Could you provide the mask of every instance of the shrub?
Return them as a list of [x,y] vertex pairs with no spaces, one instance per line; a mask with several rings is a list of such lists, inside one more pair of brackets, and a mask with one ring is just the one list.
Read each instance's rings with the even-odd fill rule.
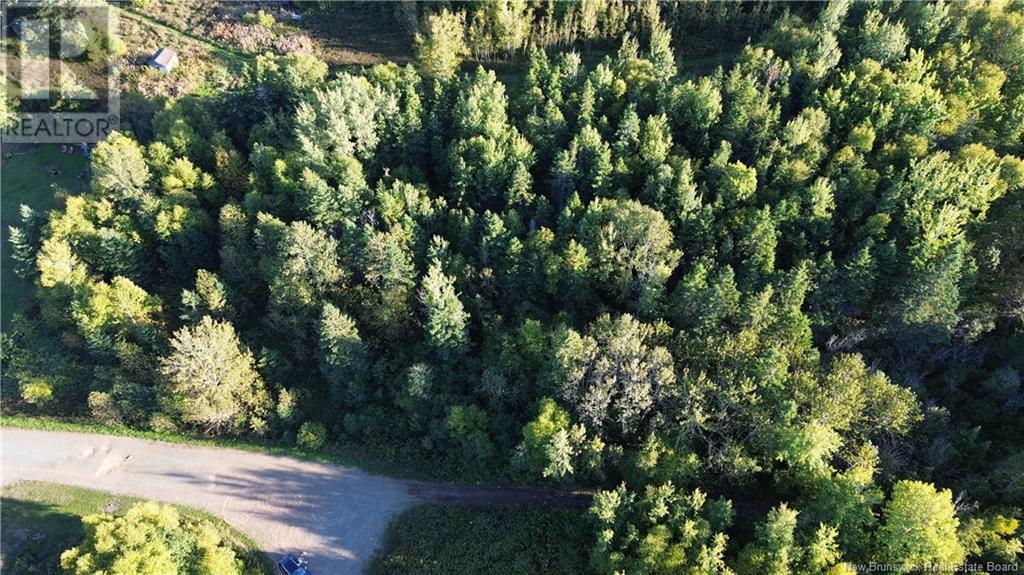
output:
[[364,571],[370,575],[401,575],[412,573],[423,575],[460,574],[512,575],[525,573],[564,574],[591,573],[587,567],[589,532],[579,527],[587,522],[581,510],[537,508],[522,506],[493,506],[483,507],[428,504],[414,507],[395,517],[389,526],[380,550]]
[[301,53],[310,54],[314,54],[316,50],[315,42],[306,34],[288,34],[290,35],[278,37],[274,42],[274,48],[277,53],[284,54]]
[[319,450],[323,448],[326,442],[326,430],[323,424],[316,422],[305,422],[301,426],[297,435],[297,445],[301,448],[311,450]]
[[250,419],[249,424],[250,429],[255,436],[260,437],[266,436],[270,429],[269,422],[265,419],[261,417],[255,417],[255,416]]
[[88,404],[92,416],[96,421],[105,425],[117,425],[121,423],[121,415],[109,393],[94,391],[88,395]]
[[276,22],[275,16],[263,10],[259,10],[258,12],[252,12],[246,13],[243,17],[243,21],[247,24],[257,24],[260,26],[267,28],[271,28]]
[[26,381],[21,384],[20,391],[22,399],[27,403],[34,405],[41,405],[49,402],[53,397],[53,387],[51,383],[39,378],[34,378]]
[[254,24],[248,25],[235,22],[218,22],[211,28],[211,36],[219,41],[236,46],[244,52],[249,53],[259,53],[270,49],[276,37],[274,33],[265,27]]
[[104,513],[87,516],[82,519],[86,534],[81,544],[61,554],[61,565],[65,573],[72,575],[83,575],[102,572],[111,575],[160,575],[168,573],[202,572],[212,575],[239,575],[242,571],[242,564],[236,556],[234,549],[224,540],[216,527],[205,520],[182,518],[175,508],[153,502],[136,504],[122,517]]
[[177,433],[180,431],[174,419],[168,415],[160,413],[157,413],[150,418],[149,425],[150,429],[155,432],[172,434]]
[[115,35],[110,35],[106,37],[105,45],[109,53],[115,56],[122,57],[126,55],[128,50],[126,42],[119,36]]
[[296,402],[296,396],[288,389],[282,389],[279,394],[276,409],[276,415],[279,422],[283,429],[289,429],[293,427],[297,415]]
[[156,397],[154,389],[141,384],[123,381],[115,383],[110,393],[111,398],[114,403],[119,421],[127,425],[135,427],[144,425],[148,421],[151,414],[156,409]]

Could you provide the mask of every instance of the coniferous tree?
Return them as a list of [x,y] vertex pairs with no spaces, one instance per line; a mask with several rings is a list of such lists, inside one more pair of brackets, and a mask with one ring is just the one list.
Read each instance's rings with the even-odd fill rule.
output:
[[448,360],[457,358],[469,345],[467,324],[469,317],[454,287],[454,280],[443,272],[439,261],[435,259],[422,279],[419,298],[424,310],[425,319],[424,326],[426,340],[441,359]]
[[325,303],[318,326],[319,342],[319,351],[318,360],[321,373],[327,381],[336,400],[356,405],[366,400],[367,351],[358,331],[355,321],[330,303]]

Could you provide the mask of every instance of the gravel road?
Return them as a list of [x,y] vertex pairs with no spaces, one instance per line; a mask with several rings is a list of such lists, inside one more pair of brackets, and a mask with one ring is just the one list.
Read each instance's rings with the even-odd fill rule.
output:
[[392,515],[408,506],[428,501],[468,504],[515,504],[581,508],[589,505],[590,495],[542,489],[491,488],[405,481],[367,474],[359,469],[229,449],[192,446],[126,437],[4,428],[0,428],[0,487],[21,480],[36,480],[71,485],[196,507],[209,511],[250,536],[274,559],[287,552],[308,552],[312,570],[319,575],[358,575],[373,553]]
[[306,551],[310,557],[310,566],[316,574],[357,575],[371,556],[392,514],[417,501],[405,483],[388,478],[370,475],[357,469],[235,450],[188,446],[133,438],[2,428],[0,434],[2,445],[0,484],[8,485],[20,480],[36,480],[72,485],[191,506],[209,511],[250,536],[274,559],[284,553]]

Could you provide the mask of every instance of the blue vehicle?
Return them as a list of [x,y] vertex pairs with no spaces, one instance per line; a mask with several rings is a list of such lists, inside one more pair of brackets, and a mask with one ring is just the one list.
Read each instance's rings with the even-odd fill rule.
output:
[[288,554],[277,563],[278,568],[283,575],[312,575],[307,566],[306,554],[303,553],[298,557],[292,554]]

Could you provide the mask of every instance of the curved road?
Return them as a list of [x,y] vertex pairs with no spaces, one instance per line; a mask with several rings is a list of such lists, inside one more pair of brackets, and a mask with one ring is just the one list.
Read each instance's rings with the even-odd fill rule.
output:
[[201,508],[216,515],[253,538],[273,559],[287,552],[307,551],[314,572],[338,575],[357,575],[372,555],[391,516],[411,504],[427,501],[484,504],[500,503],[584,507],[590,496],[546,490],[484,488],[402,481],[369,474],[353,468],[236,450],[183,445],[126,437],[4,428],[0,428],[0,486],[25,479],[67,484]]

